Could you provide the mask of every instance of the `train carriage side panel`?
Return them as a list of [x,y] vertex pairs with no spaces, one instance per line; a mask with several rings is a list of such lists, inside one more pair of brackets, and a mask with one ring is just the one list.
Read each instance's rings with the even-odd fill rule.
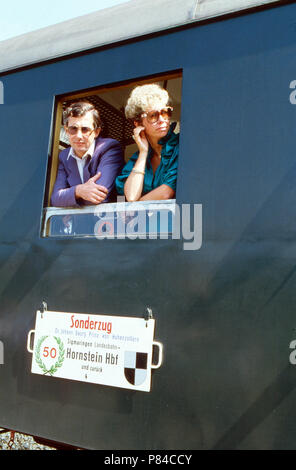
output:
[[[296,370],[289,362],[289,344],[295,337],[294,299],[295,255],[295,108],[289,100],[291,81],[295,79],[296,30],[291,19],[296,15],[296,4],[285,6],[151,37],[3,75],[5,102],[0,107],[1,170],[0,177],[0,292],[0,338],[4,344],[5,362],[0,367],[0,426],[90,449],[295,448],[294,430]],[[54,96],[171,71],[182,69],[183,77],[180,156],[177,193],[177,204],[203,204],[203,241],[200,250],[184,250],[184,240],[111,240],[79,239],[58,240],[40,237],[40,229]],[[163,342],[165,350],[163,367],[153,374],[151,393],[144,393],[30,374],[31,357],[26,350],[27,332],[34,327],[35,313],[44,299],[51,310],[139,316],[149,304],[155,313],[157,338]]]

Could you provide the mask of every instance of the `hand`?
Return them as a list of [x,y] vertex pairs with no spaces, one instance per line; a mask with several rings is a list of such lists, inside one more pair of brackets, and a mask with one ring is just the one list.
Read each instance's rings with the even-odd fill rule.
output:
[[96,183],[96,181],[101,177],[101,171],[99,173],[92,177],[85,183],[77,185],[75,189],[75,197],[84,199],[86,201],[90,202],[94,204],[100,204],[106,199],[108,192],[107,188]]
[[70,215],[66,215],[62,217],[62,221],[64,225],[63,230],[62,228],[62,233],[65,234],[71,234],[72,232],[73,223],[72,216]]
[[65,227],[69,228],[70,227],[70,223],[72,216],[70,215],[66,215],[62,217],[63,225],[64,223]]
[[138,126],[134,128],[133,134],[133,138],[139,149],[140,154],[141,153],[148,154],[149,146],[149,145],[145,132],[145,128],[142,126]]

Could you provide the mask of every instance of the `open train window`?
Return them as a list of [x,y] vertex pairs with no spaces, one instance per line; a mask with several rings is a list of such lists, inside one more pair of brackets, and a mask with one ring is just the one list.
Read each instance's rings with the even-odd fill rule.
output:
[[[138,149],[133,137],[134,119],[127,119],[125,115],[125,106],[130,93],[136,86],[150,84],[157,84],[168,92],[173,108],[168,110],[171,114],[170,135],[178,136],[180,129],[182,74],[178,71],[135,81],[107,86],[56,97],[55,104],[55,115],[53,125],[52,150],[48,164],[46,189],[45,194],[42,233],[42,237],[67,237],[123,238],[127,236],[144,237],[148,234],[149,238],[170,234],[172,230],[172,224],[175,208],[175,196],[169,199],[139,200],[135,202],[128,202],[118,184],[114,185],[111,197],[102,203],[96,204],[85,201],[79,205],[73,198],[73,191],[70,198],[58,205],[56,196],[57,181],[61,174],[61,166],[66,165],[67,175],[62,174],[66,182],[62,191],[76,185],[84,183],[94,175],[84,172],[83,166],[79,170],[80,161],[75,158],[75,144],[71,145],[74,134],[86,132],[90,133],[92,129],[76,119],[71,124],[78,122],[78,126],[66,126],[63,117],[64,112],[69,106],[86,100],[99,111],[100,121],[100,126],[99,138],[95,134],[92,143],[92,149],[97,148],[97,140],[111,139],[119,143],[123,153],[122,165],[116,176],[116,182],[118,177],[122,175],[125,167],[128,163],[132,167],[133,156]],[[83,160],[85,165],[89,164],[95,154],[91,157],[85,152]],[[152,168],[152,179],[156,174],[155,169]]]

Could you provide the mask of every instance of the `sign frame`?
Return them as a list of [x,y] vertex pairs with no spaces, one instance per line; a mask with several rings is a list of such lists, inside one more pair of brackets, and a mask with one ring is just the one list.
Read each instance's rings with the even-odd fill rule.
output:
[[[35,328],[29,331],[27,338],[27,351],[32,354],[31,373],[78,381],[148,392],[151,390],[151,380],[152,370],[160,368],[163,361],[163,344],[154,340],[155,318],[148,318],[79,313],[60,312],[47,310],[43,311],[37,310],[35,321]],[[153,363],[153,353],[155,348],[159,349],[157,364]]]

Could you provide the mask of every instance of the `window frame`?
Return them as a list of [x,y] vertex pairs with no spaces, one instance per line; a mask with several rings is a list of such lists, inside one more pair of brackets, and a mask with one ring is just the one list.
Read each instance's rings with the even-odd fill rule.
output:
[[[49,234],[49,220],[52,215],[63,214],[94,213],[96,206],[91,205],[87,205],[80,208],[68,207],[66,208],[50,206],[50,201],[57,175],[59,161],[60,145],[60,137],[62,125],[63,102],[81,98],[88,98],[89,96],[98,95],[114,90],[118,90],[156,82],[166,82],[173,79],[180,79],[182,84],[183,74],[183,69],[178,69],[135,79],[99,86],[54,96],[52,124],[51,143],[47,168],[46,179],[46,188],[44,196],[41,235],[44,238],[55,238],[57,237]],[[104,207],[109,206],[116,207],[116,205],[121,203],[116,202],[104,203]],[[126,202],[126,204],[138,204],[140,201],[134,202]],[[170,206],[175,199],[169,200],[168,205]],[[167,201],[154,201],[163,204]],[[66,238],[75,238],[75,236],[70,236]],[[90,234],[89,238],[94,238]]]

